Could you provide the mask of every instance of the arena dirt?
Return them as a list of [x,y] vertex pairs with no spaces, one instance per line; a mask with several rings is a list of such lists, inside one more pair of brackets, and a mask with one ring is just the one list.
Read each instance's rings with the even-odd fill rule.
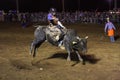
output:
[[[68,24],[64,25],[68,28],[72,28],[74,29],[79,33],[77,34],[81,37],[89,36],[88,41],[88,51],[85,56],[81,56],[85,59],[86,62],[84,66],[82,63],[77,63],[78,59],[76,56],[76,54],[72,53],[71,58],[72,56],[72,61],[68,62],[67,60],[66,62],[67,52],[63,50],[62,50],[57,47],[53,46],[47,42],[43,43],[41,47],[38,49],[36,57],[34,58],[33,59],[31,55],[29,55],[29,50],[31,41],[34,39],[34,34],[33,34],[35,29],[32,25],[27,27],[23,29],[18,23],[0,23],[0,80],[120,80],[120,42],[119,35],[117,35],[117,39],[115,43],[111,43],[108,38],[104,33],[104,25],[86,24]],[[103,36],[102,40],[101,36]]]

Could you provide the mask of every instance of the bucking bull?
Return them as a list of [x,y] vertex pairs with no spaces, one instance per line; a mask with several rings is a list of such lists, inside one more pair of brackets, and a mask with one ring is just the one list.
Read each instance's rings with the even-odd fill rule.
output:
[[[49,26],[43,26],[37,25],[37,27],[34,33],[34,37],[35,37],[31,44],[30,49],[30,53],[34,58],[36,55],[36,49],[40,47],[40,46],[43,42],[47,41],[53,45],[56,46],[58,46],[58,40],[62,40],[63,41],[63,45],[68,54],[67,60],[70,61],[71,59],[70,55],[73,51],[77,54],[79,61],[83,62],[84,61],[79,53],[79,52],[84,53],[88,52],[87,51],[87,40],[88,36],[84,37],[86,38],[81,38],[79,37],[74,29],[69,29],[63,30],[64,34],[64,36],[61,32],[60,29],[56,28],[56,26],[52,26],[52,28],[49,24]],[[53,28],[55,29],[52,29]]]

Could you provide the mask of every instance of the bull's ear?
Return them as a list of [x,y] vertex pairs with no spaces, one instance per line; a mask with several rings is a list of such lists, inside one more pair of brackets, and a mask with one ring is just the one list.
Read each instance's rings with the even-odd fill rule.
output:
[[78,42],[73,41],[72,43],[73,45],[77,43]]
[[86,36],[85,39],[88,39],[88,36]]

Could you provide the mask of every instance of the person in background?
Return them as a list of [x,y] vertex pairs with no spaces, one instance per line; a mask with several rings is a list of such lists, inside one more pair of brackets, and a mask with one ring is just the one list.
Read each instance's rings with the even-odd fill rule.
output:
[[27,24],[26,18],[26,14],[24,13],[22,14],[21,15],[21,22],[22,28],[26,28]]
[[110,21],[109,16],[107,19],[107,24],[106,22],[104,30],[106,34],[106,31],[109,37],[110,37],[110,41],[112,42],[116,42],[115,41],[114,37],[116,28],[115,28],[114,24]]

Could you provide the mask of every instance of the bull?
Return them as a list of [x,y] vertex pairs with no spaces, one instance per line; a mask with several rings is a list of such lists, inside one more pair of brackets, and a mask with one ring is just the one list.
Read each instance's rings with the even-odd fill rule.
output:
[[[71,57],[70,56],[73,51],[77,54],[79,61],[83,62],[83,59],[79,53],[79,52],[84,53],[88,52],[87,51],[87,37],[88,39],[87,35],[85,38],[81,38],[79,37],[74,29],[66,29],[66,31],[64,35],[64,37],[62,34],[62,38],[59,39],[62,39],[64,47],[68,54],[67,61],[71,61]],[[34,58],[36,55],[36,49],[38,49],[42,43],[46,41],[46,40],[50,43],[55,46],[58,46],[58,41],[56,40],[55,39],[52,35],[51,37],[51,34],[48,34],[49,30],[48,27],[44,26],[39,26],[39,24],[34,33],[34,37],[35,37],[30,46],[30,53]]]

